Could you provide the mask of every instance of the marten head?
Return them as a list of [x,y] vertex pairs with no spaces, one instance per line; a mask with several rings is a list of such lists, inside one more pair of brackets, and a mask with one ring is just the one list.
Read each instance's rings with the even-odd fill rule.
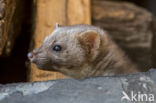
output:
[[[54,31],[50,35],[46,37],[42,45],[37,49],[32,51],[33,52],[28,53],[28,57],[32,63],[33,62],[39,69],[54,71],[58,71],[68,75],[68,74],[71,75],[67,72],[72,72],[77,73],[81,72],[84,66],[88,64],[95,59],[97,55],[99,50],[100,42],[101,42],[99,32],[102,32],[95,27],[86,25],[76,25],[74,26],[63,26],[59,27],[57,26]],[[84,68],[88,68],[90,67],[86,67]]]

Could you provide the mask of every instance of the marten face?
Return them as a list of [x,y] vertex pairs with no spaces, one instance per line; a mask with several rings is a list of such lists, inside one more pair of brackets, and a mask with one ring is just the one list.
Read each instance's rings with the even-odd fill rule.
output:
[[[43,44],[39,48],[35,50],[30,54],[27,55],[30,55],[29,60],[30,58],[31,62],[35,63],[38,68],[42,69],[53,70],[57,70],[57,68],[62,67],[60,66],[69,67],[78,66],[82,64],[84,61],[85,60],[83,50],[78,42],[78,41],[75,36],[77,35],[69,35],[63,32],[54,32],[44,40]],[[30,56],[32,55],[32,57]]]
[[[62,72],[62,68],[67,70],[72,68],[73,71],[76,68],[80,68],[89,61],[90,57],[92,57],[94,52],[93,50],[97,49],[99,46],[99,35],[96,35],[98,34],[94,32],[89,30],[80,31],[76,29],[72,28],[65,28],[61,27],[54,30],[54,32],[52,34],[45,38],[44,42],[43,43],[39,48],[28,54],[28,56],[31,62],[32,62],[40,69],[55,71],[59,71]],[[89,55],[90,54],[92,55]]]

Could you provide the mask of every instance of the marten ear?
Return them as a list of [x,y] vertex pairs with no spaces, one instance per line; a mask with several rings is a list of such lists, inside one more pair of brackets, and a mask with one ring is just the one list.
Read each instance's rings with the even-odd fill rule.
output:
[[98,49],[100,45],[100,37],[98,33],[92,30],[87,30],[89,31],[86,31],[80,34],[80,35],[79,39],[80,43],[87,52],[89,54],[94,50]]

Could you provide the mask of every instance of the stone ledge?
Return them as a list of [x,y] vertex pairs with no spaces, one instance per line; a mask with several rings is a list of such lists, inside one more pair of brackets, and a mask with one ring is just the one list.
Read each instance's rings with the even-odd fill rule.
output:
[[[83,80],[65,79],[53,81],[38,82],[30,83],[19,83],[3,85],[0,85],[0,103],[126,103],[130,103],[130,101],[124,100],[121,102],[121,98],[123,97],[123,91],[128,95],[130,96],[132,91],[134,92],[132,93],[143,94],[152,94],[156,97],[156,70],[152,69],[149,72],[132,74],[125,75],[121,75],[109,77],[98,77],[85,79]],[[140,102],[143,103],[149,103],[146,101],[144,102]]]

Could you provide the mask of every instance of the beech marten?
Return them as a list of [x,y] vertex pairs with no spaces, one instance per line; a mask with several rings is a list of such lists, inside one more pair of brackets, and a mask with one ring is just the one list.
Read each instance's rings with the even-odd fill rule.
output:
[[131,62],[126,56],[124,52],[114,43],[106,32],[99,28],[94,26],[84,25],[63,26],[59,26],[57,25],[55,29],[50,35],[46,37],[42,45],[37,49],[32,51],[33,52],[28,53],[28,57],[32,63],[33,62],[39,69],[45,70],[54,71],[60,72],[68,76],[75,78],[81,78],[97,76],[109,76],[118,74],[133,73],[138,72],[138,71],[137,67],[133,64]]

